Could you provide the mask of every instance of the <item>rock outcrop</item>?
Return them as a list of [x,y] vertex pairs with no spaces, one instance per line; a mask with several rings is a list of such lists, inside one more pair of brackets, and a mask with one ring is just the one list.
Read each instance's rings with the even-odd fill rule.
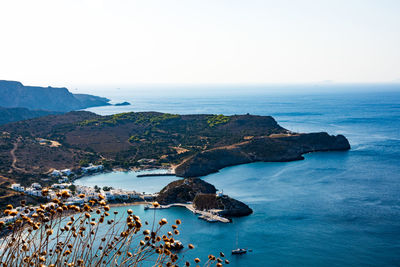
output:
[[182,203],[193,202],[196,209],[203,210],[218,209],[223,210],[218,213],[222,216],[227,217],[247,216],[253,212],[246,204],[225,195],[221,196],[216,196],[216,188],[211,184],[199,178],[186,178],[188,179],[179,180],[172,182],[162,189],[156,199],[161,204],[166,205],[174,203]]
[[217,194],[197,194],[193,202],[196,209],[203,210],[208,210],[213,209],[220,210],[219,215],[226,217],[235,217],[246,216],[252,214],[252,210],[249,206],[244,203],[234,199],[226,195],[220,196],[215,195]]
[[206,194],[215,194],[217,190],[213,185],[206,182],[198,178],[191,178],[189,179],[179,180],[172,182],[165,187],[160,191],[158,196],[155,200],[164,205],[175,203],[185,203],[193,201],[196,195],[201,193]]
[[234,145],[217,148],[203,151],[196,154],[186,160],[175,168],[176,175],[182,177],[194,177],[203,176],[217,171],[225,167],[229,166],[260,161],[269,162],[283,162],[304,159],[302,155],[310,152],[325,151],[346,150],[350,149],[350,145],[347,139],[342,135],[333,136],[321,131],[320,133],[300,134],[295,134],[286,136],[274,137],[260,137]]

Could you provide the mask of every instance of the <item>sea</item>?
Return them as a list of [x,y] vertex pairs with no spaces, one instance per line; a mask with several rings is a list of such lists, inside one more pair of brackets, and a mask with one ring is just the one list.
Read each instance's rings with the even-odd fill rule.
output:
[[[166,217],[169,221],[182,220],[180,241],[185,244],[193,243],[197,248],[182,255],[187,260],[199,257],[205,261],[208,255],[224,252],[233,266],[400,266],[400,87],[342,85],[340,88],[325,86],[323,91],[317,88],[309,93],[299,89],[286,92],[283,86],[272,92],[271,88],[238,86],[234,88],[201,86],[170,90],[160,87],[151,90],[145,87],[132,90],[128,88],[96,91],[98,95],[109,97],[113,103],[125,101],[131,102],[130,106],[111,106],[91,108],[87,110],[103,115],[133,111],[156,111],[180,114],[252,114],[273,116],[281,126],[296,132],[314,132],[325,131],[331,134],[344,134],[349,140],[352,150],[343,152],[323,152],[306,154],[305,159],[300,161],[276,163],[261,162],[229,167],[201,178],[213,184],[225,194],[244,202],[252,208],[254,213],[248,217],[234,218],[232,224],[209,223],[199,219],[185,208],[174,208],[156,211],[156,219]],[[169,176],[137,178],[135,172],[113,172],[78,179],[77,184],[106,186],[151,193],[157,191],[176,178]],[[153,212],[144,210],[141,204],[130,208],[144,220],[152,220]],[[231,255],[231,250],[238,247],[250,249],[246,255]],[[123,212],[125,207],[114,208]]]

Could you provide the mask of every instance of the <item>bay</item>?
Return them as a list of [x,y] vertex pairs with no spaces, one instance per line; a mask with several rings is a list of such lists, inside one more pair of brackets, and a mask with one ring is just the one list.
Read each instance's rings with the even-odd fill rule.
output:
[[[285,128],[300,132],[326,131],[332,134],[345,134],[353,148],[347,152],[308,153],[305,160],[285,163],[254,163],[226,168],[203,178],[227,194],[248,204],[255,212],[250,216],[236,219],[230,224],[211,224],[198,219],[187,210],[180,208],[158,211],[157,216],[172,220],[179,218],[183,220],[181,241],[194,243],[198,249],[186,255],[206,257],[210,253],[223,251],[227,254],[236,247],[237,236],[241,247],[254,250],[242,256],[229,256],[232,266],[399,266],[400,256],[400,92],[380,92],[378,87],[376,92],[358,93],[280,95],[254,94],[238,94],[222,96],[195,96],[130,94],[129,90],[122,93],[115,100],[127,100],[134,105],[122,107],[101,107],[88,109],[100,114],[112,114],[117,112],[151,110],[183,114],[195,113],[238,114],[248,113],[262,115],[271,115]],[[114,187],[132,190],[158,190],[170,182],[166,177],[140,178],[141,184],[131,183],[131,174],[109,173],[106,180]],[[146,213],[141,206],[133,206],[134,211],[148,219],[152,219],[152,213]],[[96,183],[96,176],[92,176],[91,184]],[[99,176],[98,184],[105,177]]]

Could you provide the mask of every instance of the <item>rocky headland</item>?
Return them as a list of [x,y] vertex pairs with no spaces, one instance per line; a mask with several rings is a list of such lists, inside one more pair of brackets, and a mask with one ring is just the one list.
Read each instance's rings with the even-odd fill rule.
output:
[[241,164],[261,161],[268,162],[281,162],[299,160],[304,159],[303,154],[311,152],[324,151],[346,150],[350,149],[350,145],[347,139],[342,135],[333,136],[323,132],[319,133],[299,134],[265,137],[259,137],[243,142],[229,146],[225,146],[199,152],[184,161],[174,169],[177,176],[186,177],[194,177],[203,176],[217,171],[225,167]]
[[169,184],[160,191],[158,196],[156,199],[160,204],[164,205],[193,202],[193,207],[198,210],[219,210],[218,215],[226,217],[233,217],[246,216],[252,214],[252,209],[242,202],[225,195],[217,195],[217,190],[213,185],[199,178],[186,178],[186,179],[174,181]]

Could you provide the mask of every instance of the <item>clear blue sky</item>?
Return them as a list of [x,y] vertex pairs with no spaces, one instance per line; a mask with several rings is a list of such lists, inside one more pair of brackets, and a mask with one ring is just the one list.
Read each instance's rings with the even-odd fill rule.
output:
[[215,84],[234,83],[312,83],[324,81],[345,82],[400,82],[400,0],[270,0],[112,0],[108,1],[94,0],[20,0],[0,1],[0,79],[19,80],[26,84],[78,87],[88,85],[123,85],[149,83],[193,84],[204,83]]

